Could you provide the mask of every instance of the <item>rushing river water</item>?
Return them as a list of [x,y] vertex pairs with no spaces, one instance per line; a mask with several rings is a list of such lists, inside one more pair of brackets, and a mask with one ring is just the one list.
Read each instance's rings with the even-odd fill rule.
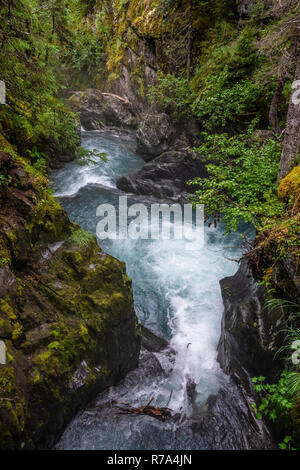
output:
[[[118,385],[99,395],[94,405],[78,414],[65,431],[56,448],[64,449],[193,449],[199,446],[187,428],[181,429],[179,424],[165,424],[147,417],[120,416],[107,406],[113,397],[136,406],[144,405],[153,395],[155,404],[165,406],[170,397],[169,407],[181,416],[189,416],[191,412],[186,393],[186,383],[190,378],[197,383],[197,403],[201,408],[210,394],[214,394],[227,379],[221,371],[216,359],[223,310],[219,280],[236,272],[237,264],[227,258],[239,258],[241,238],[239,234],[224,238],[221,226],[216,229],[212,226],[205,229],[205,246],[198,251],[187,250],[183,240],[109,240],[99,243],[105,251],[126,263],[127,271],[133,283],[135,309],[141,323],[167,336],[170,342],[170,352],[153,354],[142,353],[140,369],[131,373]],[[86,166],[79,166],[73,162],[66,164],[64,168],[53,173],[52,177],[56,195],[72,220],[95,235],[97,222],[96,211],[97,206],[104,203],[117,204],[120,193],[116,186],[117,179],[128,171],[143,166],[143,161],[134,152],[133,138],[130,134],[113,131],[100,132],[82,132],[82,145],[88,149],[96,149],[107,154],[108,161]],[[138,196],[128,195],[129,204],[141,200]]]

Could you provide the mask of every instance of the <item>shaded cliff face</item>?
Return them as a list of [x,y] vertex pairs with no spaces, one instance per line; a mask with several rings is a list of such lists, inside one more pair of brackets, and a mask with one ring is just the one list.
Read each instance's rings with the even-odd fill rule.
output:
[[[190,53],[195,59],[200,49],[204,32],[212,25],[212,19],[208,11],[197,4],[193,5],[192,15],[190,15],[190,2],[186,0],[182,2],[176,1],[132,0],[128,2],[112,1],[96,2],[94,13],[88,19],[100,39],[104,50],[105,58],[104,67],[107,71],[97,85],[100,89],[113,92],[127,98],[132,105],[134,112],[150,111],[154,108],[147,101],[147,93],[150,85],[155,84],[158,72],[169,73],[174,73],[184,70],[187,65],[187,57]],[[194,37],[189,51],[187,34],[190,26],[192,26]],[[232,0],[230,8],[235,4]]]
[[218,348],[218,359],[224,371],[234,377],[237,382],[241,382],[250,394],[254,393],[251,378],[256,376],[263,375],[270,381],[276,380],[282,368],[282,362],[274,359],[274,355],[282,343],[282,337],[279,333],[286,327],[286,318],[282,310],[273,310],[264,308],[266,297],[266,289],[255,282],[248,266],[247,261],[243,260],[236,274],[230,277],[222,279],[220,283],[224,305],[224,312],[222,322],[222,332]]
[[[224,306],[221,335],[218,347],[218,360],[225,373],[231,376],[244,395],[245,400],[250,406],[254,399],[257,403],[262,399],[254,389],[252,377],[265,376],[268,383],[277,383],[286,363],[283,354],[278,355],[279,348],[283,346],[290,320],[285,309],[267,307],[265,302],[268,298],[266,288],[256,282],[245,258],[241,263],[237,272],[234,276],[224,278],[220,282]],[[295,257],[288,256],[277,261],[274,265],[272,271],[272,282],[277,294],[293,302],[299,302],[299,267]],[[299,405],[296,400],[291,415],[295,428],[299,430]],[[268,426],[274,436],[285,431],[276,424],[268,422]],[[294,436],[295,441],[299,446],[299,431]]]
[[0,164],[2,179],[0,189],[0,338],[6,346],[6,364],[0,364],[0,448],[46,448],[51,446],[59,433],[77,409],[85,404],[94,394],[115,383],[129,371],[137,366],[140,347],[140,336],[133,305],[131,282],[127,276],[124,264],[103,253],[92,236],[70,222],[63,210],[52,198],[46,188],[46,182],[41,176],[35,175],[27,164],[17,157],[1,151]]

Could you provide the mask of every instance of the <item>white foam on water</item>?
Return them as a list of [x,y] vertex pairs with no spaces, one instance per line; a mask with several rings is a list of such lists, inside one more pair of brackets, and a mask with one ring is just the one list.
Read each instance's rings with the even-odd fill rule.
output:
[[[126,263],[128,276],[132,279],[135,307],[138,317],[144,324],[168,335],[171,347],[175,350],[175,361],[171,363],[160,354],[155,354],[165,368],[165,376],[153,379],[151,383],[139,384],[122,393],[134,405],[143,405],[153,394],[156,404],[165,405],[172,390],[172,398],[169,406],[173,409],[188,414],[189,408],[187,400],[186,385],[189,380],[194,381],[197,387],[197,401],[202,402],[218,390],[224,378],[217,361],[217,346],[220,336],[223,307],[219,282],[221,278],[235,274],[238,264],[226,258],[240,258],[240,238],[239,234],[223,237],[221,228],[206,227],[204,247],[197,249],[197,241],[188,243],[184,240],[120,240],[105,242],[99,242],[105,251]],[[113,141],[102,134],[100,141],[98,135],[92,138],[89,133],[88,145],[108,152],[108,163],[100,162],[96,170],[91,166],[75,168],[74,164],[69,164],[57,173],[55,179],[57,194],[68,192],[72,194],[80,188],[92,183],[115,186],[116,179],[131,169],[142,164],[138,157],[119,146],[118,141]],[[76,197],[76,201],[68,203],[69,215],[95,234],[95,217],[97,204],[93,197],[86,195]],[[148,424],[144,426],[140,420],[138,425],[126,418],[118,424],[118,436],[116,447],[125,439],[131,440],[128,449],[135,442],[145,442]],[[82,448],[105,448],[110,442],[111,423],[107,423],[107,430],[100,422],[101,434],[98,438],[87,429],[83,432],[90,434],[80,436]],[[75,431],[81,433],[80,417]],[[64,444],[69,440],[65,437]],[[96,425],[96,432],[100,432]]]
[[[159,392],[163,402],[173,388],[172,408],[179,410],[186,405],[186,385],[189,380],[196,382],[199,402],[207,399],[209,395],[216,392],[224,378],[217,361],[217,346],[220,336],[223,307],[219,282],[221,278],[235,273],[238,265],[224,257],[228,243],[219,229],[206,229],[206,240],[204,246],[194,250],[188,249],[186,240],[128,240],[112,242],[109,251],[112,255],[126,262],[128,275],[132,278],[137,312],[146,308],[149,315],[147,324],[160,330],[159,319],[163,316],[170,332],[170,345],[177,352],[173,371],[167,382],[163,383]],[[240,236],[230,237],[230,244],[238,242]],[[212,243],[209,236],[212,231],[218,240]],[[235,249],[237,258],[240,250]],[[156,301],[152,302],[153,296]]]
[[54,184],[54,196],[62,198],[65,197],[74,197],[83,188],[89,185],[97,185],[105,189],[112,189],[116,188],[116,181],[121,175],[120,170],[125,173],[128,166],[128,171],[142,165],[142,160],[130,151],[126,147],[115,132],[111,132],[107,135],[102,132],[82,132],[83,147],[88,150],[92,150],[96,149],[99,153],[106,153],[107,161],[102,161],[100,157],[92,157],[95,163],[88,163],[84,165],[80,165],[73,162],[67,163],[63,168],[53,172],[52,177]]

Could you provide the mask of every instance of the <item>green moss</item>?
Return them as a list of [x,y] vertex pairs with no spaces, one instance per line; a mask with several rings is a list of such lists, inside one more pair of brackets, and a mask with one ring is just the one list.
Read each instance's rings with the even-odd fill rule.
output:
[[[0,437],[11,449],[14,445],[19,448],[24,439],[28,445],[34,445],[36,437],[44,434],[55,421],[58,411],[64,418],[69,417],[72,409],[82,404],[92,389],[98,384],[98,389],[111,385],[116,369],[126,368],[126,357],[118,357],[119,339],[123,334],[122,323],[126,324],[128,335],[132,334],[132,340],[137,341],[134,326],[134,314],[130,281],[125,274],[125,266],[115,259],[103,254],[94,236],[71,223],[62,209],[47,191],[45,178],[37,176],[21,158],[5,159],[7,172],[17,167],[21,176],[15,179],[15,187],[22,193],[21,202],[8,201],[12,208],[9,213],[0,211],[0,258],[5,266],[7,261],[14,279],[9,296],[0,299],[0,335],[7,338],[7,366],[0,366],[0,406],[0,420],[4,425],[0,430]],[[70,380],[84,359],[87,363],[90,373],[85,385],[76,396],[69,388]],[[50,243],[65,240],[61,248],[47,258],[42,256],[46,246]],[[26,204],[27,194],[29,203],[27,211],[22,206],[22,196]],[[97,370],[100,360],[103,370]],[[110,354],[110,348],[114,348],[115,354]],[[127,323],[130,318],[132,326]]]
[[30,234],[38,227],[40,227],[40,232],[43,239],[47,238],[50,242],[64,237],[66,233],[66,225],[67,220],[65,215],[61,207],[48,193],[45,193],[35,206],[32,218],[26,224],[26,228]]
[[11,305],[11,302],[9,297],[6,297],[6,299],[0,299],[0,311],[1,311],[11,320],[15,320],[17,317],[15,312]]
[[80,246],[84,246],[89,244],[94,238],[94,236],[90,233],[82,229],[77,229],[73,231],[69,238],[69,241],[76,244]]
[[[154,0],[144,1],[134,0],[130,2],[129,7],[127,11],[127,17],[131,24],[133,28],[137,31],[140,36],[147,37],[160,38],[163,30],[163,25],[164,17],[161,10],[158,2]],[[169,10],[165,15],[170,14]]]
[[285,201],[288,201],[291,197],[296,198],[300,193],[300,165],[299,165],[292,170],[281,182],[278,189],[278,194],[279,198]]
[[18,322],[15,322],[13,328],[12,335],[12,339],[15,343],[16,342],[22,337],[23,333],[23,329],[22,325]]
[[17,331],[20,326],[17,321],[17,316],[14,309],[11,304],[11,300],[7,297],[4,299],[0,299],[0,329],[2,337],[10,337],[13,335],[17,339]]
[[3,395],[7,394],[8,397],[15,389],[15,376],[13,367],[9,366],[5,366],[7,367],[1,367],[0,382],[0,389]]
[[55,341],[48,344],[48,349],[59,349],[59,347],[60,345],[58,341]]

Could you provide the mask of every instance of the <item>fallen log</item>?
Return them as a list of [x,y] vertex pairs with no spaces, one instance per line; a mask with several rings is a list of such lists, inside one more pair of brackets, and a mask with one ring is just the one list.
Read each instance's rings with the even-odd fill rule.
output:
[[172,417],[172,411],[168,408],[162,408],[154,406],[150,406],[154,398],[152,397],[150,401],[144,406],[139,407],[135,408],[125,403],[123,404],[127,407],[116,405],[119,410],[119,414],[132,415],[136,416],[141,415],[146,415],[154,418],[164,422],[169,418]]
[[110,97],[116,98],[123,102],[123,103],[127,105],[131,105],[131,104],[127,98],[119,97],[121,96],[112,93],[106,92],[102,92],[102,95],[107,96],[112,96]]

